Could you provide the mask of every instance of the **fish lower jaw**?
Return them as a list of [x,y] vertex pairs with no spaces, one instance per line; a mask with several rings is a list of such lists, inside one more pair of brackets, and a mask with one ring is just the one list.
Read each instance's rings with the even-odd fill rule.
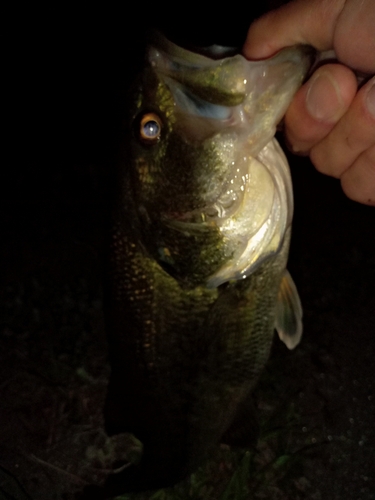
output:
[[241,250],[234,253],[231,258],[212,275],[209,278],[206,284],[207,288],[216,288],[222,284],[231,281],[236,281],[245,279],[249,276],[267,259],[271,256],[276,254],[279,250],[283,241],[284,232],[275,231],[270,234],[269,229],[269,223],[265,223],[253,237],[249,238],[248,242],[243,242]]

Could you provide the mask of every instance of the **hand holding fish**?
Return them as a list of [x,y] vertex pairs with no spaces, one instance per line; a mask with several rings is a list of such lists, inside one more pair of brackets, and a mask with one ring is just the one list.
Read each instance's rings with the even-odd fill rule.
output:
[[[283,47],[299,43],[310,44],[320,51],[334,50],[340,64],[326,64],[318,68],[307,83],[297,92],[285,116],[285,134],[292,150],[302,154],[308,154],[316,168],[323,173],[340,178],[342,187],[347,196],[354,200],[375,206],[375,77],[367,78],[375,73],[375,4],[373,0],[332,0],[328,2],[321,0],[297,0],[270,12],[253,23],[249,30],[243,50],[245,56],[250,59],[262,59],[272,55]],[[368,81],[358,89],[355,71],[365,75]]]

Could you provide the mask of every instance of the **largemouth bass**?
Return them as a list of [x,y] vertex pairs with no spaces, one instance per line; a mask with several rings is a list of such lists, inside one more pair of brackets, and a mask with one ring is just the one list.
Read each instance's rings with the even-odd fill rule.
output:
[[133,88],[123,161],[120,165],[106,298],[112,372],[106,407],[107,426],[110,433],[132,432],[144,445],[140,463],[110,477],[107,482],[107,491],[116,494],[130,490],[157,488],[175,483],[199,466],[229,431],[232,422],[237,419],[268,358],[275,328],[288,347],[292,348],[299,342],[302,331],[302,313],[297,291],[286,269],[293,207],[291,179],[286,159],[274,136],[277,125],[310,66],[312,52],[303,46],[287,49],[267,61],[250,62],[219,47],[211,48],[203,55],[179,47],[159,36],[153,39],[148,48],[143,71]]

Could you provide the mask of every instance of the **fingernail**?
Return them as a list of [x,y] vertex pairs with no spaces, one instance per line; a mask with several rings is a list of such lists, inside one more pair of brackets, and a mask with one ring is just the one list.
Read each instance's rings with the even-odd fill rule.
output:
[[367,108],[369,111],[374,117],[375,119],[375,79],[374,77],[372,84],[372,85],[367,93],[366,101],[367,107]]
[[327,122],[331,122],[338,118],[343,107],[343,103],[340,91],[338,85],[328,72],[320,72],[314,77],[313,75],[306,97],[306,106],[311,116],[318,121]]

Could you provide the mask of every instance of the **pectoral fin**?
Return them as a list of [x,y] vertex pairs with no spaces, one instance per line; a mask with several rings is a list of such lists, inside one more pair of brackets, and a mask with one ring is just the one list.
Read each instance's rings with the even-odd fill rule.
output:
[[289,349],[293,349],[297,346],[301,339],[303,327],[302,324],[302,309],[300,299],[295,285],[291,276],[287,270],[284,273],[281,283],[278,295],[278,299],[276,309],[276,316],[275,327],[278,333],[279,337],[286,345]]

